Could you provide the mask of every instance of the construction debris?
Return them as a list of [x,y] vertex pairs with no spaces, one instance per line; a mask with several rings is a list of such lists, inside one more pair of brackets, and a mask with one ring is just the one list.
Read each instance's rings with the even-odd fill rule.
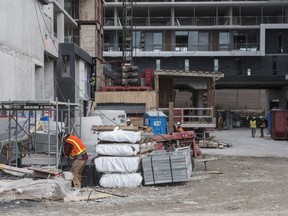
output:
[[200,148],[217,148],[221,149],[226,148],[233,146],[231,145],[233,144],[225,143],[221,141],[214,140],[214,137],[212,138],[199,140],[199,143],[196,145]]
[[4,180],[0,181],[0,201],[7,201],[23,199],[30,200],[40,200],[44,199],[53,200],[58,200],[62,199],[66,196],[76,196],[78,192],[71,190],[71,180],[67,181],[63,178],[60,177],[56,179],[44,179],[34,180],[30,178],[24,178],[17,180]]
[[0,164],[0,170],[8,174],[20,177],[26,175],[30,175],[31,177],[46,178],[54,178],[57,176],[61,176],[61,172],[55,170],[32,167],[28,167],[22,168],[15,167],[3,164]]

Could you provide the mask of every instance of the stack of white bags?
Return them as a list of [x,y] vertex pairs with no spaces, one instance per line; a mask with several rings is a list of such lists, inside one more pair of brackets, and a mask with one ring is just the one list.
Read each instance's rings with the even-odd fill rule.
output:
[[99,133],[98,138],[99,142],[96,146],[96,152],[99,156],[95,160],[95,164],[96,170],[102,174],[99,183],[101,187],[136,187],[141,185],[143,179],[141,173],[139,173],[140,157],[136,155],[139,153],[140,147],[138,143],[141,139],[141,133],[139,132],[128,131],[118,130],[113,130],[115,131],[101,132]]

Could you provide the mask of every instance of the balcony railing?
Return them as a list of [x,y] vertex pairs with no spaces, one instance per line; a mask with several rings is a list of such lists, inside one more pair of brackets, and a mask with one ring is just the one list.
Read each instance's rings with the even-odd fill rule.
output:
[[[144,52],[148,51],[151,52],[164,51],[171,52],[169,51],[178,52],[187,52],[192,51],[190,52],[201,51],[236,51],[249,51],[254,52],[259,51],[260,44],[256,43],[238,43],[216,44],[190,44],[190,45],[183,43],[177,43],[175,44],[155,44],[147,46],[146,48],[138,46],[133,48],[134,53],[135,52]],[[122,51],[122,46],[121,44],[116,48],[115,44],[111,43],[105,43],[104,46],[104,50],[105,52],[109,52]],[[167,47],[171,48],[168,50],[164,50],[167,49]]]
[[[246,2],[253,1],[253,2],[258,1],[276,1],[274,0],[132,0],[135,2],[174,2],[172,1],[177,2],[216,2],[214,1],[223,2],[237,2],[242,1]],[[121,2],[121,0],[107,0],[104,2]]]
[[[263,23],[267,24],[278,23],[288,23],[284,16],[232,16],[234,17],[224,16],[215,17],[175,17],[174,22],[174,26],[201,26],[234,25],[259,25]],[[133,22],[134,26],[172,26],[172,22],[170,17],[134,17]],[[105,26],[122,26],[122,18],[118,18],[116,23],[114,23],[114,17],[105,17]]]

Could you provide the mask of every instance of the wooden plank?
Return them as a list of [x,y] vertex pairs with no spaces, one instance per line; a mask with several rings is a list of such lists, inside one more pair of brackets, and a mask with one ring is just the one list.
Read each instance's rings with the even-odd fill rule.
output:
[[60,172],[55,170],[48,169],[36,167],[28,167],[28,170],[32,170],[36,172],[45,173],[52,175],[56,175],[55,176],[60,174]]
[[[102,125],[104,126],[93,125],[91,129],[97,131],[112,131],[118,126],[114,125]],[[129,131],[138,131],[138,126],[129,126],[121,125],[123,126],[119,126],[118,125],[119,129]]]
[[[48,174],[46,173],[37,172],[33,170],[30,170],[26,168],[20,168],[7,165],[3,164],[0,164],[0,170],[9,174],[17,176],[21,176],[21,174],[27,174],[35,177],[46,178],[48,177]],[[17,174],[18,173],[20,174]]]
[[205,162],[210,161],[217,160],[217,158],[204,158],[202,159],[194,159],[195,162]]
[[64,202],[79,201],[84,201],[93,200],[97,199],[108,198],[112,196],[111,194],[103,193],[91,193],[89,197],[89,194],[83,194],[81,195],[68,197],[64,197]]

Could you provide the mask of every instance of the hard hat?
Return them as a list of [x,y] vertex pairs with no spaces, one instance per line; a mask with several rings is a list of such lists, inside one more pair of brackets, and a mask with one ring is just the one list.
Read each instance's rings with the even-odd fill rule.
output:
[[179,122],[175,123],[178,125],[181,125],[181,123]]
[[262,116],[260,116],[260,119],[264,117]]
[[61,140],[68,135],[64,132],[59,132],[58,135],[58,139]]
[[129,119],[127,119],[127,122],[131,122],[131,120]]

